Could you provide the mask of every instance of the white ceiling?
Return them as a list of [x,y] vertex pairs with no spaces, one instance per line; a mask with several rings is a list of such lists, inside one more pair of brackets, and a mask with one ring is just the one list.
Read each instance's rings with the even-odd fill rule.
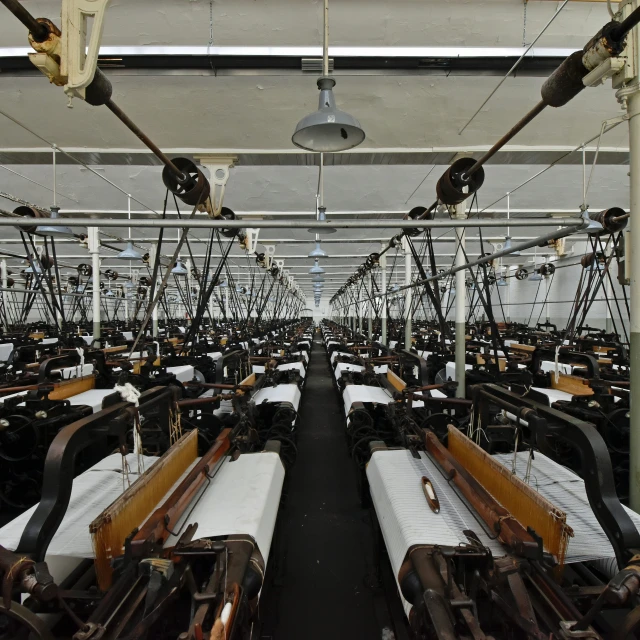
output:
[[[137,74],[106,70],[114,88],[114,100],[162,148],[171,154],[219,150],[292,151],[291,134],[297,121],[318,106],[314,75],[295,74],[215,76],[173,71],[170,75],[148,72]],[[360,150],[428,150],[471,151],[487,148],[537,102],[543,78],[531,76],[510,77],[463,134],[457,133],[499,81],[496,75],[398,75],[339,76],[335,94],[339,105],[359,118],[368,137]],[[332,0],[330,7],[332,44],[347,46],[406,46],[521,47],[523,43],[523,3],[519,0],[412,0],[398,1]],[[0,74],[0,108],[48,141],[70,150],[138,150],[143,146],[107,109],[90,107],[77,99],[69,110],[62,91],[37,75]],[[445,166],[399,164],[334,166],[325,171],[325,199],[329,212],[385,213],[392,218],[416,205],[428,205],[434,200],[435,184]],[[321,44],[321,0],[213,0],[213,39],[216,46],[315,46]],[[102,41],[104,46],[147,45],[208,45],[210,31],[209,0],[111,0]],[[318,170],[311,166],[239,166],[232,171],[224,202],[237,212],[314,212]],[[528,151],[571,149],[599,133],[602,121],[622,113],[609,85],[586,90],[564,109],[548,109],[515,139],[509,148]],[[558,165],[512,195],[511,208],[533,212],[577,210],[582,202],[582,166]],[[63,211],[101,211],[106,217],[126,210],[126,196],[84,168],[72,165],[58,166],[58,190]],[[582,47],[608,19],[606,2],[570,2],[536,45],[542,47]],[[160,166],[95,166],[96,171],[144,204],[133,204],[134,211],[161,209],[164,193]],[[338,231],[325,246],[335,257],[326,261],[327,269],[335,271],[338,283],[379,244],[350,241],[392,236],[392,230]],[[623,164],[597,166],[587,199],[593,209],[628,205],[628,168]],[[546,166],[539,164],[488,164],[479,207],[489,206]],[[303,231],[265,230],[260,237],[281,240],[278,250],[301,273],[312,261],[300,258],[312,248],[312,235]],[[42,140],[0,115],[0,151],[47,149]],[[41,205],[51,205],[52,193],[0,168],[0,190]],[[553,14],[560,2],[528,0],[525,41],[531,42]],[[20,47],[26,44],[25,29],[0,6],[0,47]],[[11,164],[6,167],[49,187],[53,178],[50,164]],[[618,164],[629,144],[625,124],[603,137],[602,146],[615,152]],[[25,0],[24,5],[36,15],[57,19],[60,0]],[[503,216],[507,204],[504,199],[491,208]],[[438,252],[452,252],[451,244],[439,243]],[[523,229],[511,235],[531,235],[536,230]],[[0,208],[11,209],[13,204],[0,198]],[[80,250],[65,244],[65,256]],[[17,239],[17,233],[2,231],[7,239]],[[133,236],[145,240],[144,230],[134,231]],[[430,174],[414,195],[409,197],[430,170]],[[293,239],[310,243],[285,243]]]

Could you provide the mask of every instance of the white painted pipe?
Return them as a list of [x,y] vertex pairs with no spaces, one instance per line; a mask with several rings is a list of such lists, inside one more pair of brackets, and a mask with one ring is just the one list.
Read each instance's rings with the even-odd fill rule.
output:
[[[389,229],[420,228],[440,228],[447,229],[459,227],[505,227],[504,220],[490,218],[457,220],[451,219],[421,220],[372,219],[362,220],[328,220],[323,222],[318,220],[307,221],[301,220],[223,220],[207,218],[173,219],[149,218],[136,218],[131,221],[135,228],[175,228],[179,229],[190,228],[202,229],[221,228],[243,228],[250,225],[251,228],[315,229],[333,228],[354,229],[384,228]],[[509,220],[510,227],[563,226],[579,225],[582,219],[578,217],[566,218],[522,218]],[[71,227],[87,227],[91,224],[97,228],[123,227],[122,219],[106,219],[64,218],[64,225]],[[0,226],[33,226],[33,218],[15,217],[0,217]]]
[[[382,306],[381,311],[381,343],[386,346],[387,344],[387,300],[386,296],[387,278],[387,254],[382,254],[379,262],[381,270],[381,302]],[[384,244],[381,248],[384,249]]]
[[[457,384],[456,397],[465,398],[466,358],[466,278],[464,269],[460,268],[466,263],[464,251],[466,242],[464,228],[456,230],[457,240],[455,266],[460,269],[455,273],[456,292],[455,297],[455,367]],[[462,203],[456,206],[456,218],[460,220],[466,218],[465,205]]]
[[406,236],[403,236],[402,240],[405,256],[405,285],[407,288],[405,292],[405,337],[404,341],[406,350],[410,350],[412,343],[412,318],[411,314],[412,298],[413,289],[410,287],[411,283],[412,259],[409,242]]
[[[630,369],[631,373],[630,424],[630,507],[640,513],[640,90],[637,90],[627,97],[627,113],[629,118],[630,174],[630,220],[631,224],[630,235],[631,255],[630,298]],[[627,37],[634,39],[635,62],[636,74],[640,69],[640,52],[638,48],[638,29],[634,28]],[[638,3],[633,1],[634,10]]]
[[99,231],[97,227],[88,227],[88,240],[89,250],[92,257],[92,286],[93,330],[93,336],[94,340],[99,342],[101,335],[101,305],[100,278]]

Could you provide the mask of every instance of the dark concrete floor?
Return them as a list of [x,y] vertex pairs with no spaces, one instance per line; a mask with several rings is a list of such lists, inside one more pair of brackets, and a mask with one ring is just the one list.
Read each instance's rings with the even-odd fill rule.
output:
[[368,586],[372,572],[373,544],[368,511],[361,506],[357,489],[355,467],[348,453],[345,437],[345,415],[331,377],[326,350],[323,345],[314,342],[300,409],[297,443],[298,457],[288,479],[288,496],[279,517],[279,542],[276,549],[279,576],[261,606],[262,615],[272,620],[262,637],[278,640],[381,639],[383,626],[379,621],[380,611],[374,600],[374,591]]

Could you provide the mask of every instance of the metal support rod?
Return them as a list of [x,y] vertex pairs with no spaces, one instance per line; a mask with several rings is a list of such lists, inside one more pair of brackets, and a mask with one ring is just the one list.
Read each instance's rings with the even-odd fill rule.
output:
[[24,7],[18,0],[0,0],[5,7],[27,28],[34,39],[38,42],[46,40],[49,35],[49,30],[45,25],[37,21]]
[[628,17],[616,28],[614,33],[611,34],[612,37],[618,40],[622,38],[635,26],[640,22],[640,7],[637,7]]
[[[425,229],[430,228],[449,229],[459,227],[501,228],[506,226],[504,220],[491,218],[485,219],[458,220],[448,219],[426,220],[404,220],[382,219],[358,220],[334,220],[323,222],[316,220],[311,221],[297,220],[226,220],[212,219],[208,218],[174,219],[144,218],[132,218],[132,226],[139,229],[144,228],[185,228],[210,229],[243,228],[248,226],[252,228],[299,229],[307,229],[312,228],[321,230],[328,227],[346,229],[391,229],[416,228]],[[509,223],[510,227],[567,226],[581,224],[582,219],[578,217],[550,218],[525,218],[511,219]],[[65,227],[84,227],[93,226],[99,228],[122,227],[127,223],[120,219],[109,219],[63,218]],[[33,218],[16,217],[0,217],[0,226],[33,226]]]
[[323,20],[324,24],[323,51],[323,76],[329,76],[329,57],[328,53],[329,41],[329,4],[328,0],[324,0]]
[[[464,268],[465,262],[465,246],[466,242],[464,229],[456,229],[457,238],[455,263],[458,270],[455,275],[456,290],[455,301],[455,370],[457,383],[456,396],[463,399],[466,395],[466,386],[465,382],[466,374],[466,300],[466,281]],[[456,219],[464,219],[466,215],[464,203],[460,203],[456,208]]]
[[402,241],[405,257],[405,284],[406,288],[405,299],[405,311],[404,315],[405,325],[404,345],[406,350],[410,350],[412,343],[412,317],[411,312],[412,300],[411,275],[412,267],[411,256],[411,252],[408,239],[403,236]]
[[[630,192],[630,205],[631,221],[630,238],[631,252],[630,301],[630,373],[631,377],[630,418],[630,458],[629,465],[630,491],[629,505],[634,510],[640,513],[640,89],[627,97],[627,112],[629,120]],[[632,34],[634,41],[636,81],[640,71],[640,53],[638,49],[638,37],[637,31]]]
[[93,339],[99,343],[101,335],[101,320],[100,322],[101,310],[100,277],[99,232],[97,227],[88,227],[88,242],[89,248],[92,258],[92,279]]
[[528,124],[538,115],[542,112],[547,105],[541,100],[536,106],[519,121],[484,154],[465,174],[462,178],[469,178],[504,146],[512,139]]
[[[105,102],[105,106],[131,131],[173,172],[180,182],[186,182],[190,177],[182,173],[175,165],[121,109],[110,99]],[[35,41],[41,42],[47,39],[49,35],[49,29],[43,24],[37,21],[22,5],[18,0],[0,0],[14,16],[26,26]]]
[[381,303],[382,307],[381,312],[381,343],[386,346],[387,344],[387,302],[386,298],[387,276],[387,255],[382,255],[379,260],[381,271],[381,292],[382,296]]
[[160,161],[172,171],[179,181],[186,181],[189,177],[181,172],[175,165],[135,123],[110,99],[105,102],[105,106],[135,135],[156,155]]
[[473,115],[459,131],[458,135],[462,134],[468,126],[482,110],[489,101],[507,79],[509,78],[536,43],[569,2],[569,0],[564,0],[563,4],[557,8],[555,12],[550,19],[532,42],[527,47],[520,57],[509,70],[489,95],[473,114]]

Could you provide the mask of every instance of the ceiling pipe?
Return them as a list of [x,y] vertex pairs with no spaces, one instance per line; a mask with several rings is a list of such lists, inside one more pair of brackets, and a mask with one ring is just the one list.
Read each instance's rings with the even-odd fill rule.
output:
[[[334,220],[330,222],[294,220],[256,220],[198,219],[131,219],[136,228],[223,229],[235,228],[240,229],[250,226],[256,228],[306,229],[313,228],[321,230],[329,226],[346,229],[371,229],[438,228],[449,229],[459,227],[505,227],[505,221],[497,219],[446,219],[430,220],[424,219],[396,220],[392,219],[372,220]],[[510,227],[547,226],[577,226],[583,223],[579,216],[569,218],[527,218],[513,219],[509,221]],[[84,227],[109,228],[125,226],[122,220],[108,219],[63,218],[65,226],[74,227]],[[17,217],[0,217],[0,226],[14,226],[27,227],[33,225],[33,219]]]

